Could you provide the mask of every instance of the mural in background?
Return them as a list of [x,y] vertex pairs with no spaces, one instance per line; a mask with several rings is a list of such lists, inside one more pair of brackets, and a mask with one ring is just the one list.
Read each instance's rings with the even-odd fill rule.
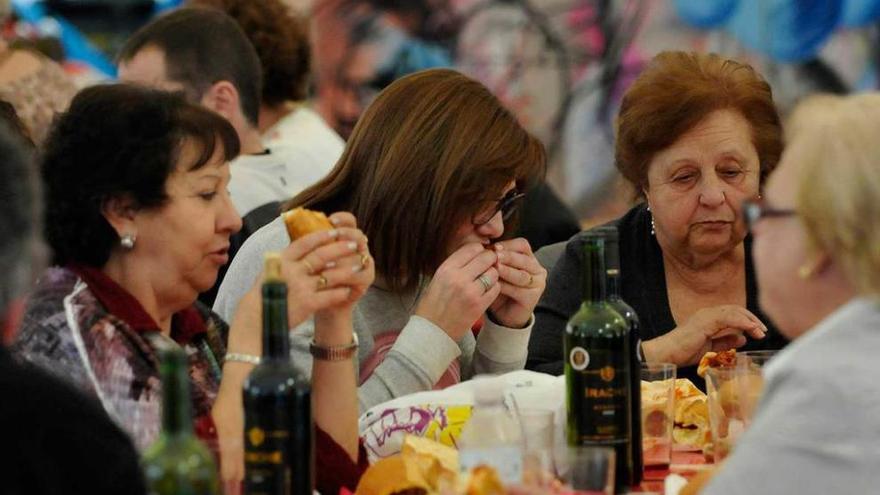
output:
[[598,220],[612,217],[626,207],[630,195],[618,187],[612,159],[613,119],[622,92],[648,59],[663,49],[713,50],[750,60],[769,78],[783,110],[801,95],[818,90],[840,92],[876,87],[879,2],[871,0],[590,0],[313,0],[290,0],[296,7],[310,11],[315,65],[316,103],[321,113],[344,137],[350,133],[360,113],[382,88],[401,75],[428,67],[453,66],[477,78],[491,88],[548,147],[552,161],[550,182],[584,218]]

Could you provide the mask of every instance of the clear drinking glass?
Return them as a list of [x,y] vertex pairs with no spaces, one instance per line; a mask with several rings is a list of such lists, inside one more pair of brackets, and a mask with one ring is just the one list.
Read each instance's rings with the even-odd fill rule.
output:
[[574,490],[579,491],[609,495],[614,495],[616,457],[614,449],[607,447],[570,447],[565,451],[567,458],[565,463],[566,471],[560,474],[560,479]]
[[641,396],[642,402],[642,436],[643,462],[646,469],[667,469],[671,461],[672,445],[672,435],[674,423],[676,365],[669,363],[644,364],[641,369],[641,381],[652,383],[651,387],[643,387]]
[[752,419],[763,389],[762,367],[774,356],[774,351],[748,351],[737,354],[736,366],[723,368],[711,368],[707,370],[706,377],[710,426],[713,445],[713,456],[716,464],[727,457],[738,439],[751,423]]
[[553,460],[555,429],[555,414],[553,410],[526,408],[518,411],[518,417],[524,436],[523,442],[524,454],[527,460],[526,464],[536,467],[548,474],[555,475],[556,471]]

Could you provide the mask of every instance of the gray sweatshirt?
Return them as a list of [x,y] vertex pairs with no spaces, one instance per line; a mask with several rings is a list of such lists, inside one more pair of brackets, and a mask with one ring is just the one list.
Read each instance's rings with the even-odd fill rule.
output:
[[[454,361],[458,360],[461,379],[468,379],[477,374],[486,373],[496,374],[522,369],[527,358],[527,347],[534,318],[525,329],[504,328],[487,319],[477,339],[468,331],[457,343],[431,321],[412,314],[416,305],[416,293],[396,294],[373,286],[369,289],[353,310],[353,325],[360,344],[357,359],[358,368],[372,357],[376,349],[375,338],[388,332],[400,332],[389,351],[359,388],[359,404],[362,412],[377,404],[408,394],[432,389]],[[249,289],[262,271],[264,252],[279,251],[287,247],[289,239],[283,222],[280,217],[250,236],[233,260],[220,287],[213,309],[227,321],[231,321],[239,301]],[[314,323],[311,319],[291,330],[291,353],[294,364],[301,372],[310,377],[312,362],[309,346],[314,334]]]

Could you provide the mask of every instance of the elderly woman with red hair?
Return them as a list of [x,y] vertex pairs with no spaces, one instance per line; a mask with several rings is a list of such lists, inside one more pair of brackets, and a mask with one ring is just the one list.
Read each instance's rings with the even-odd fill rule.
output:
[[[634,189],[640,203],[613,223],[620,232],[621,295],[639,314],[641,349],[646,362],[672,362],[680,367],[679,375],[701,384],[694,366],[707,351],[742,347],[748,349],[780,349],[786,342],[766,321],[758,309],[756,283],[750,253],[750,242],[740,211],[741,202],[759,197],[763,178],[774,168],[782,152],[781,123],[773,102],[770,86],[748,65],[712,54],[665,52],[658,55],[625,94],[619,111],[615,157],[617,168]],[[581,301],[580,274],[583,266],[579,255],[584,238],[582,233],[570,240],[552,271],[547,288],[536,310],[536,322],[530,342],[528,368],[559,374],[563,371],[562,336],[566,321],[577,309]]]

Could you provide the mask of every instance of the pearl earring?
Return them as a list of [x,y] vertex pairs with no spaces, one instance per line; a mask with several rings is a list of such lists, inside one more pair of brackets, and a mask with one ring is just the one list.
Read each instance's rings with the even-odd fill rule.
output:
[[133,234],[124,234],[120,239],[120,244],[124,249],[129,250],[133,249],[137,237]]
[[[655,235],[655,224],[653,215],[651,213],[651,235]],[[647,206],[647,211],[650,212],[651,210],[650,206]]]

